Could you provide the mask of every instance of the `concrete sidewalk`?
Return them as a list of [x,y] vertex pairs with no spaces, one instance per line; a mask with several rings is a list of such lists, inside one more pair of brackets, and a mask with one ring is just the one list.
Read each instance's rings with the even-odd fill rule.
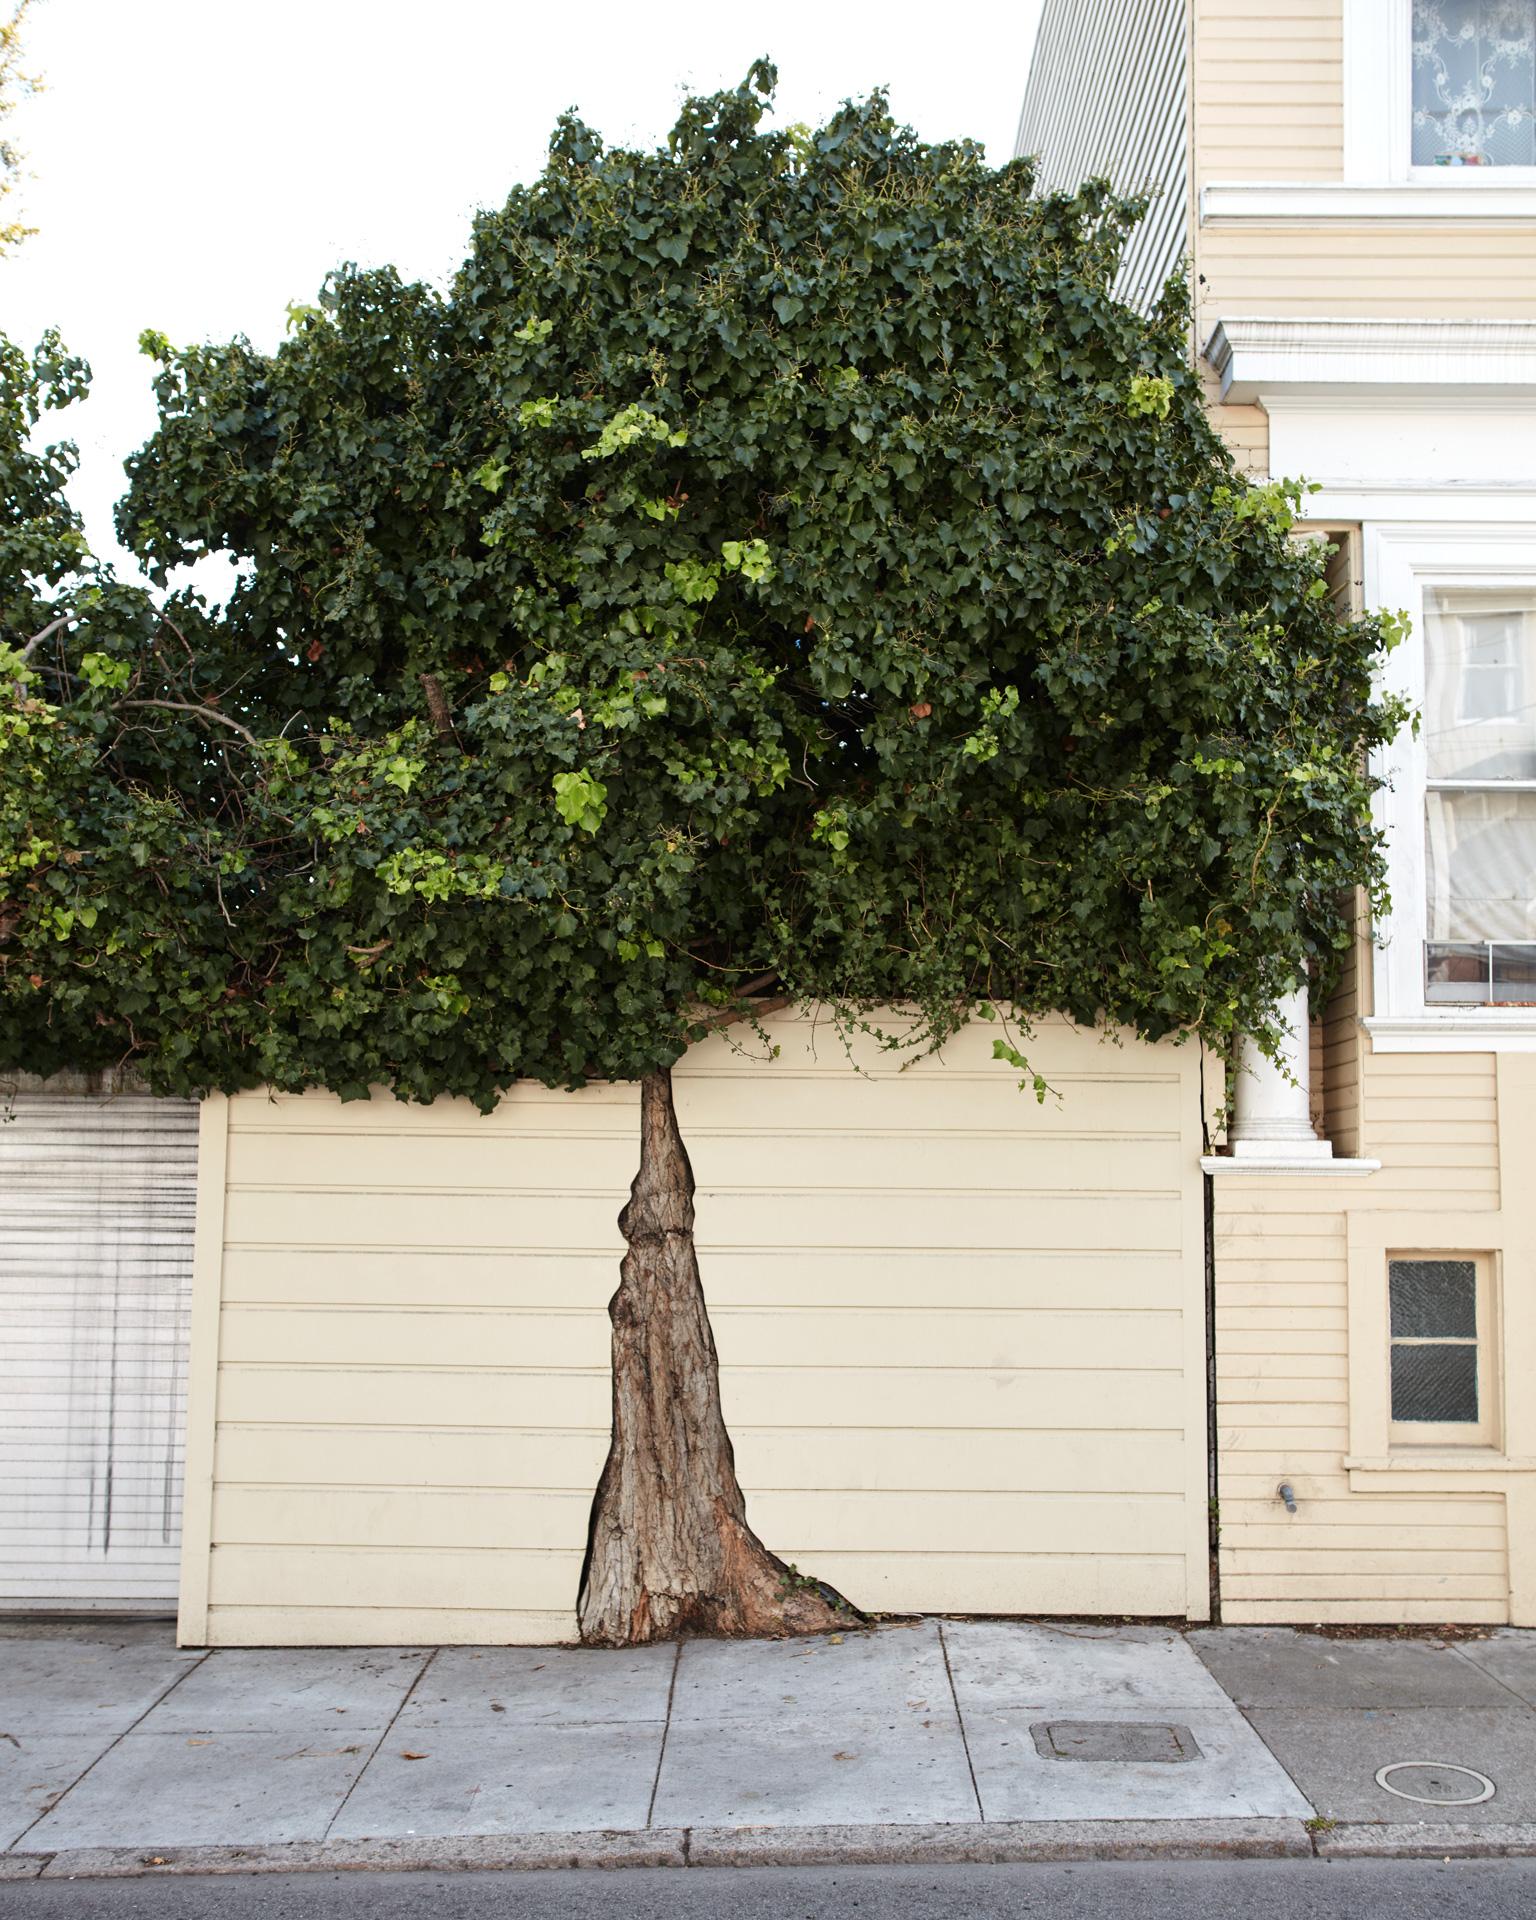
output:
[[926,1619],[810,1641],[666,1645],[627,1652],[517,1648],[177,1651],[166,1625],[0,1627],[0,1876],[269,1866],[690,1863],[1099,1857],[1149,1854],[1536,1851],[1536,1635],[1506,1631],[1478,1641],[1338,1640],[1277,1629],[1200,1630]]

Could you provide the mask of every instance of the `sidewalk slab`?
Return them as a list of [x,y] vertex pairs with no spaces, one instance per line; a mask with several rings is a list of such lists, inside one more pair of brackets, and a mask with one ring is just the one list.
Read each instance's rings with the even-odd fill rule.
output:
[[1492,1675],[1465,1661],[1451,1645],[1417,1639],[1340,1641],[1287,1628],[1235,1627],[1191,1631],[1186,1639],[1227,1693],[1243,1707],[1303,1708],[1500,1707],[1512,1705],[1508,1693]]
[[320,1738],[318,1745],[339,1744],[370,1731],[376,1734],[387,1726],[428,1660],[428,1650],[348,1649],[224,1649],[210,1656],[144,1719],[137,1732],[180,1735],[262,1733]]
[[529,1726],[664,1721],[678,1653],[676,1645],[660,1644],[633,1649],[607,1650],[575,1647],[451,1648],[440,1650],[401,1714],[400,1727],[413,1733],[442,1728],[492,1727],[502,1717]]
[[510,1711],[493,1724],[412,1729],[395,1726],[331,1829],[334,1838],[347,1840],[646,1828],[665,1730],[664,1721],[572,1725],[526,1724]]
[[1487,1640],[1471,1640],[1455,1643],[1455,1650],[1462,1659],[1469,1661],[1528,1704],[1536,1707],[1536,1634],[1528,1629],[1500,1628]]
[[[1536,1821],[1536,1712],[1513,1704],[1501,1709],[1468,1708],[1359,1710],[1316,1708],[1289,1710],[1254,1708],[1249,1717],[1259,1734],[1323,1817],[1343,1822],[1509,1824]],[[1387,1792],[1375,1782],[1376,1771],[1394,1762],[1435,1761],[1475,1769],[1495,1782],[1494,1798],[1480,1804],[1447,1808],[1408,1801]],[[1400,1782],[1411,1787],[1423,1777],[1409,1775]]]
[[[1001,1622],[945,1622],[943,1632],[984,1816],[988,1820],[1307,1818],[1312,1809],[1177,1632],[1159,1628],[1052,1627]],[[1048,1759],[1038,1751],[1031,1727],[1058,1720],[1184,1726],[1193,1734],[1201,1758],[1178,1764]]]
[[159,1623],[148,1629],[131,1625],[120,1633],[97,1627],[92,1635],[62,1632],[54,1636],[0,1634],[0,1735],[55,1737],[80,1734],[100,1739],[102,1746],[131,1726],[176,1682],[205,1658],[201,1651],[176,1649],[171,1628]]
[[672,1697],[673,1726],[802,1721],[808,1716],[954,1715],[938,1622],[926,1620],[792,1640],[739,1642],[693,1641],[682,1645]]
[[33,1849],[133,1846],[148,1848],[319,1839],[367,1760],[377,1735],[355,1740],[329,1730],[322,1741],[303,1728],[296,1733],[221,1734],[191,1738],[177,1734],[130,1734],[121,1739],[27,1836]]
[[657,1826],[800,1826],[825,1823],[922,1823],[975,1822],[980,1814],[958,1719],[949,1700],[940,1698],[930,1712],[903,1705],[878,1716],[851,1712],[841,1699],[835,1709],[808,1718],[803,1708],[782,1711],[758,1723],[741,1718],[717,1725],[700,1718],[672,1722],[661,1767],[654,1811]]
[[0,1847],[13,1847],[100,1755],[108,1741],[88,1733],[51,1737],[26,1733],[0,1738]]

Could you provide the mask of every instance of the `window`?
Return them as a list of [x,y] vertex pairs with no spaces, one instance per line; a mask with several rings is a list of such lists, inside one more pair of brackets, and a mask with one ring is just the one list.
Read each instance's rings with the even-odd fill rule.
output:
[[1462,189],[1521,193],[1536,185],[1536,0],[1342,0],[1344,91],[1344,186],[1447,188],[1462,202],[1460,218],[1475,210]]
[[1388,1260],[1391,1437],[1395,1442],[1490,1445],[1494,1435],[1493,1405],[1496,1390],[1489,1362],[1492,1343],[1491,1256],[1460,1254],[1393,1254]]
[[1374,1009],[1366,1021],[1375,1045],[1536,1051],[1536,523],[1513,520],[1501,524],[1376,525],[1364,531],[1366,601],[1408,613],[1413,631],[1386,661],[1384,683],[1421,716],[1417,736],[1406,728],[1375,765],[1386,783],[1378,798],[1377,821],[1385,833],[1392,907],[1376,955]]
[[1531,166],[1536,163],[1536,0],[1438,0],[1438,4],[1412,5],[1411,164],[1415,167],[1458,167]]
[[1423,593],[1425,812],[1425,997],[1427,1004],[1536,1005],[1536,588],[1475,589],[1427,586]]

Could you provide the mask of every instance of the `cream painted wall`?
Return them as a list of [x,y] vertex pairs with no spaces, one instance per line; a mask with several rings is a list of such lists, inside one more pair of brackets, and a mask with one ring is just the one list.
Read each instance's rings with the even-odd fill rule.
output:
[[[855,1072],[830,1026],[778,1015],[773,1061],[752,1059],[717,1037],[675,1071],[680,1116],[696,1167],[701,1263],[722,1361],[723,1395],[752,1519],[771,1547],[871,1609],[1206,1615],[1203,1265],[1197,1049],[1110,1044],[1051,1022],[1029,1048],[1057,1092],[1040,1107],[990,1055],[994,1028],[975,1027],[906,1072],[862,1038]],[[486,1119],[464,1104],[246,1095],[204,1103],[181,1639],[195,1645],[569,1640],[591,1493],[606,1451],[609,1401],[607,1308],[622,1245],[614,1222],[633,1170],[638,1095],[623,1086],[560,1095],[523,1085]]]
[[[1536,1163],[1536,1055],[1394,1053],[1364,1057],[1357,1107],[1361,1151],[1382,1161],[1381,1170],[1358,1181],[1219,1175],[1214,1182],[1221,1592],[1227,1622],[1395,1621],[1536,1623],[1536,1412],[1524,1387],[1536,1371],[1536,1204],[1530,1170]],[[1495,1323],[1484,1327],[1507,1387],[1498,1444],[1491,1449],[1392,1449],[1386,1432],[1385,1260],[1389,1250],[1491,1252],[1500,1268]],[[1293,1485],[1300,1511],[1290,1517],[1276,1494],[1282,1479]]]
[[[1536,222],[1478,219],[1476,209],[1488,199],[1469,191],[1459,221],[1417,225],[1397,217],[1322,223],[1288,219],[1195,220],[1196,346],[1203,346],[1221,316],[1259,316],[1536,318]],[[1242,183],[1336,183],[1345,180],[1344,0],[1297,0],[1281,11],[1260,0],[1193,0],[1191,116],[1194,206],[1203,186]]]

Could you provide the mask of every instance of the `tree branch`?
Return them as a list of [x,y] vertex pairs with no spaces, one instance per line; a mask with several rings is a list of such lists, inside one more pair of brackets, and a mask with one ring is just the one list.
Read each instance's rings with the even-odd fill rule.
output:
[[434,674],[423,673],[417,676],[425,694],[428,712],[434,728],[440,739],[455,737],[450,707],[439,678]]
[[713,1031],[736,1023],[744,1019],[758,1019],[789,1007],[792,1003],[791,996],[781,995],[754,1002],[747,1006],[730,1009],[720,1009],[700,1018],[694,1023],[701,1032]]
[[136,698],[116,702],[117,708],[161,709],[185,712],[204,720],[214,721],[238,733],[256,750],[262,745],[255,735],[241,723],[209,706],[173,700]]
[[25,663],[37,648],[55,632],[67,624],[74,617],[70,610],[58,616],[27,641],[20,653],[20,662]]

